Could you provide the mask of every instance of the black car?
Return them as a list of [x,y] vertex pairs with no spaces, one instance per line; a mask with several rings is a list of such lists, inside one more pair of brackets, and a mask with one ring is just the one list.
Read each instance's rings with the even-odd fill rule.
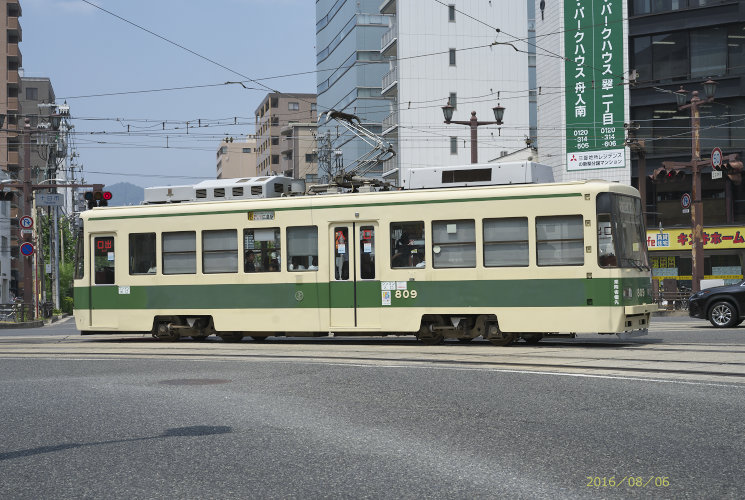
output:
[[745,280],[739,283],[709,288],[693,294],[689,300],[689,316],[697,318],[708,319],[714,327],[723,328],[734,327],[745,321]]

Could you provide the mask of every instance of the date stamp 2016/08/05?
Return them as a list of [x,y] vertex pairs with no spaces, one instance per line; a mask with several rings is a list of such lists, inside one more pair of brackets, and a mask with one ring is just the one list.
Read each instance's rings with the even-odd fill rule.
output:
[[616,476],[586,476],[586,487],[603,488],[618,488],[622,487],[631,488],[662,488],[670,486],[670,478],[666,476],[656,476],[626,476],[619,480]]

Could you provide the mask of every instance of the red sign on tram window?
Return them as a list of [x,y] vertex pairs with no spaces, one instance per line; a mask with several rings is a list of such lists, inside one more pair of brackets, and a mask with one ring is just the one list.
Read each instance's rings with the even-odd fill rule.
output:
[[95,238],[94,243],[95,241],[94,256],[108,256],[108,253],[114,250],[114,237],[101,237],[99,238]]
[[362,240],[371,240],[373,236],[373,232],[372,229],[363,229],[362,228],[361,233]]

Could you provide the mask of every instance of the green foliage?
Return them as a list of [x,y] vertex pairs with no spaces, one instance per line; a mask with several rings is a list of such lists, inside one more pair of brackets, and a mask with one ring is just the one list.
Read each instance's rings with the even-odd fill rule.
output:
[[64,296],[66,297],[62,297],[61,302],[62,312],[70,314],[72,314],[74,305],[73,302],[73,297],[69,296]]

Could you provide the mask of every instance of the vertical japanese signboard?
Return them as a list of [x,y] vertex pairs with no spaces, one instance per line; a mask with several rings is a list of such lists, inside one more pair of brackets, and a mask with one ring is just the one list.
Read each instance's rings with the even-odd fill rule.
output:
[[564,0],[565,44],[566,146],[567,171],[625,167],[624,129],[625,93],[624,80],[623,31],[622,0]]

